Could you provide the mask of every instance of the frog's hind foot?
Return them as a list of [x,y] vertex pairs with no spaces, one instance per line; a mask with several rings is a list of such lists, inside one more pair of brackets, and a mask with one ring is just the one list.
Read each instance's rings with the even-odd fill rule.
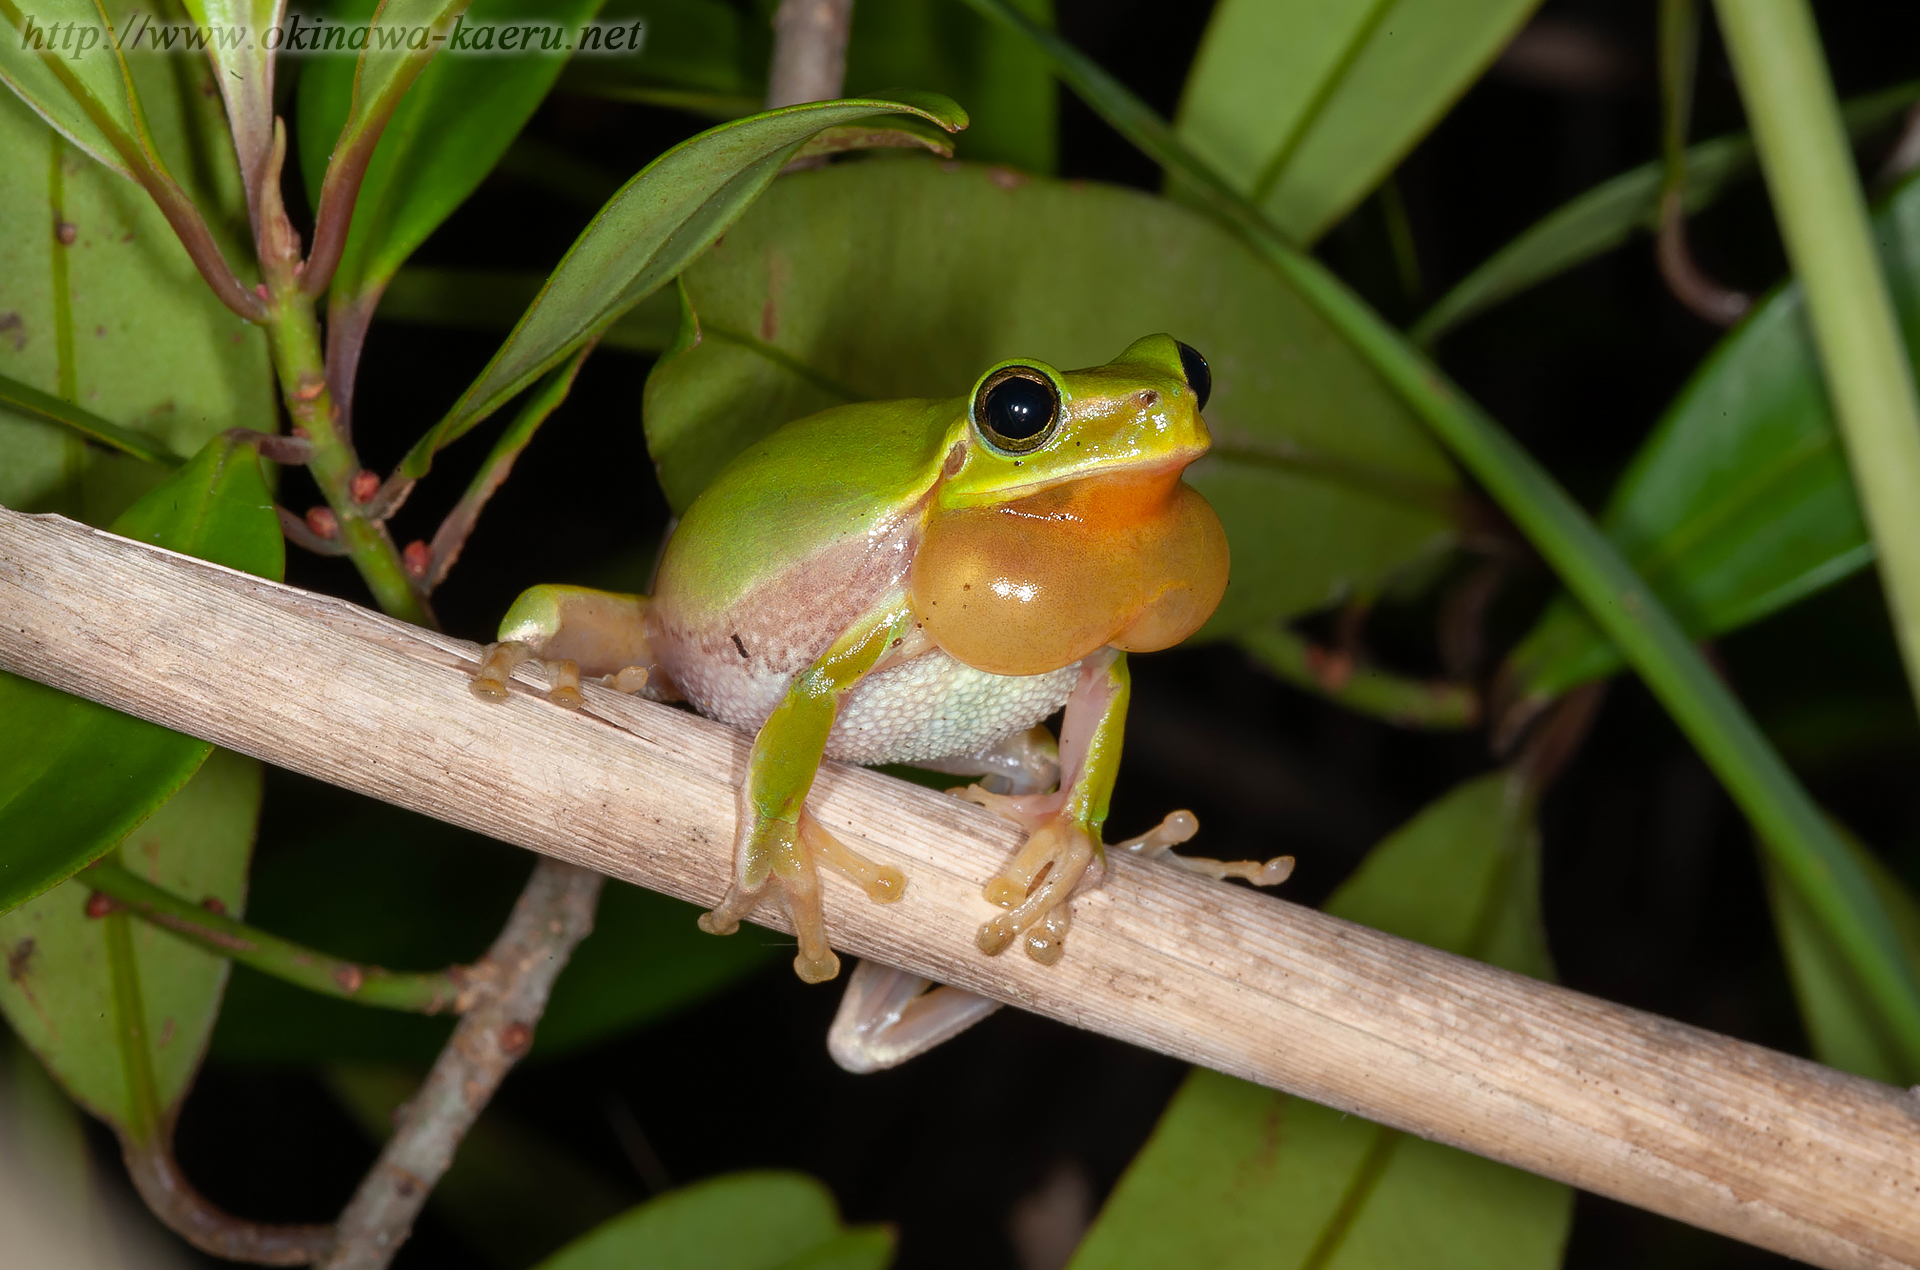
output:
[[1190,840],[1198,831],[1198,821],[1190,811],[1183,810],[1170,813],[1160,825],[1146,833],[1110,846],[1109,850],[1155,860],[1215,879],[1237,877],[1261,887],[1279,885],[1289,878],[1295,866],[1294,856],[1282,856],[1266,861],[1223,861],[1202,857],[1191,857],[1174,854],[1171,848]]
[[713,935],[731,935],[766,896],[768,883],[794,926],[799,948],[793,967],[799,978],[813,984],[837,977],[840,962],[828,943],[821,901],[818,868],[822,863],[847,877],[877,902],[891,902],[903,896],[907,882],[900,870],[867,859],[839,840],[803,808],[796,827],[774,829],[765,845],[749,851],[749,858],[764,858],[765,867],[749,869],[760,876],[754,881],[736,877],[720,904],[697,920],[701,929]]
[[982,890],[986,899],[1008,910],[982,924],[976,935],[977,946],[988,956],[998,955],[1017,937],[1023,937],[1028,955],[1046,966],[1059,961],[1070,924],[1068,900],[1097,860],[1103,860],[1101,843],[1086,829],[1065,817],[1054,817],[1035,830],[1012,862]]

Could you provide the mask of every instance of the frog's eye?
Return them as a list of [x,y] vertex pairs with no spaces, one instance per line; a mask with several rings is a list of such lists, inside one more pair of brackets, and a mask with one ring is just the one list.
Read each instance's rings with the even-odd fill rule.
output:
[[1197,350],[1183,342],[1175,341],[1177,346],[1186,381],[1197,397],[1197,409],[1204,410],[1210,397],[1212,382],[1210,369],[1205,359]]
[[1032,367],[1010,366],[997,371],[983,383],[974,400],[973,418],[984,439],[996,450],[1019,455],[1039,448],[1051,438],[1060,414],[1058,393],[1050,377]]

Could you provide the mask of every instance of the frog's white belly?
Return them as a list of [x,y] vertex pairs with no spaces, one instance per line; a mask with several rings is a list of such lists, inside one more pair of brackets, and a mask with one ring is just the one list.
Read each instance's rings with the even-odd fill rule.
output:
[[[936,648],[862,679],[846,693],[826,746],[826,756],[858,764],[909,763],[969,754],[1037,724],[1064,706],[1079,674],[1078,664],[1039,676],[1001,676],[973,669]],[[753,673],[757,667],[733,665],[723,675],[694,675],[703,682],[681,684],[700,711],[744,730],[757,731],[790,686],[791,674]]]

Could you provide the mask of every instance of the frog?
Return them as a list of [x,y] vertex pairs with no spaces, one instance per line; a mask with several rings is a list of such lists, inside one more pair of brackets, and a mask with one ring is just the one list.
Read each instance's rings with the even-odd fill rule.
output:
[[[1212,444],[1204,416],[1213,378],[1203,355],[1166,333],[1139,338],[1104,366],[1064,372],[1035,357],[993,363],[962,397],[848,403],[787,423],[736,456],[688,507],[663,547],[650,593],[634,596],[563,585],[533,586],[511,605],[470,681],[476,697],[503,702],[516,666],[543,662],[553,703],[578,709],[583,681],[673,702],[755,735],[738,804],[729,887],[699,926],[724,936],[769,899],[784,909],[798,941],[793,970],[808,983],[839,975],[821,907],[821,868],[843,875],[878,903],[900,899],[908,880],[845,844],[808,811],[807,798],[822,761],[909,765],[977,779],[954,793],[1022,825],[1026,841],[982,892],[1000,911],[974,932],[979,953],[996,957],[1018,942],[1040,964],[1059,961],[1071,927],[1070,897],[1106,867],[1102,834],[1117,773],[1130,688],[1129,654],[1171,648],[1198,630],[1223,598],[1231,553],[1221,519],[1183,474]],[[866,963],[857,968],[830,1046],[844,1066],[867,1071],[943,1039],[994,1008],[979,998]],[[1198,826],[1183,810],[1114,848],[1265,886],[1284,879],[1292,858],[1224,863],[1173,854]],[[1057,741],[1043,722],[1064,710]]]

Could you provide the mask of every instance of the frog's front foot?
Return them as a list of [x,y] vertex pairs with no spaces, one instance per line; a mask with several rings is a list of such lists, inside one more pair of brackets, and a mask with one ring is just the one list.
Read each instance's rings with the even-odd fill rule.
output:
[[[547,694],[548,700],[567,709],[579,709],[585,703],[580,690],[582,669],[573,659],[544,659],[534,645],[519,640],[508,640],[489,644],[483,650],[479,666],[468,686],[475,696],[490,702],[504,702],[509,696],[508,682],[517,666],[529,661],[539,661],[548,674],[551,686]],[[594,681],[628,694],[639,692],[647,683],[648,671],[642,666],[626,666],[609,674],[595,677]]]
[[825,864],[849,878],[876,902],[892,902],[904,895],[905,879],[900,870],[868,860],[837,839],[803,809],[796,822],[752,816],[743,808],[742,823],[748,826],[736,848],[736,874],[720,904],[697,919],[701,930],[714,935],[731,935],[766,896],[769,883],[792,922],[799,945],[793,968],[804,982],[817,983],[833,979],[839,972],[839,959],[829,946],[821,903],[818,865]]

